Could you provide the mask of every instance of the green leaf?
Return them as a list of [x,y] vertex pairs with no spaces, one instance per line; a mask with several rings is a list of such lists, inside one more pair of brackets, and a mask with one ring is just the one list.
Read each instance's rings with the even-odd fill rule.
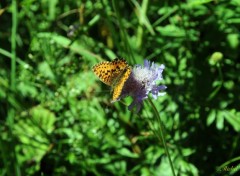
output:
[[183,156],[187,157],[188,156],[192,155],[195,151],[193,149],[189,148],[185,148],[183,149],[182,150]]
[[163,27],[160,26],[156,27],[156,29],[162,36],[173,37],[185,37],[185,31],[181,28],[178,27],[174,25],[167,25]]
[[14,134],[17,136],[19,141],[22,142],[18,145],[18,149],[22,152],[18,154],[21,162],[26,162],[32,160],[38,163],[46,153],[51,145],[51,141],[49,141],[48,135],[53,131],[54,127],[55,119],[55,115],[50,111],[41,106],[37,106],[32,108],[29,112],[23,112],[22,115],[24,116],[20,116],[18,120],[14,126]]
[[197,6],[208,3],[212,2],[214,0],[189,0],[187,1],[189,6]]
[[79,42],[75,41],[77,42],[72,43],[71,40],[63,36],[52,33],[47,33],[47,32],[45,33],[40,33],[39,32],[38,37],[43,38],[47,38],[52,39],[52,40],[60,45],[61,45],[65,48],[69,48],[70,50],[74,52],[82,55],[86,58],[92,60],[90,59],[96,58],[100,60],[102,60],[102,58],[97,55],[93,53],[84,46]]
[[24,96],[28,96],[35,97],[38,93],[36,87],[29,83],[25,82],[20,82],[17,86],[17,88],[22,95]]
[[224,112],[222,111],[218,111],[217,114],[217,118],[216,125],[217,129],[222,130],[224,126]]
[[122,148],[118,150],[117,149],[117,153],[119,153],[121,155],[132,158],[138,158],[139,156],[139,155],[130,151],[130,150],[126,148]]
[[39,71],[43,76],[52,80],[52,81],[55,80],[55,76],[50,66],[47,62],[43,62],[41,63],[40,63],[38,67]]
[[214,110],[211,110],[207,118],[207,126],[209,126],[213,123],[216,118],[216,110],[212,109]]
[[164,56],[166,59],[171,65],[172,66],[176,66],[177,64],[176,58],[171,54],[168,52],[164,52]]
[[236,132],[240,132],[240,120],[239,116],[240,118],[240,113],[238,112],[235,111],[237,110],[228,110],[230,111],[226,111],[222,112],[224,113],[224,116],[227,122],[231,124],[231,125],[234,129]]
[[54,20],[56,15],[58,14],[56,12],[57,8],[58,0],[50,0],[52,1],[47,1],[47,2],[49,5],[48,9],[49,7],[49,18],[50,20]]
[[229,46],[233,49],[237,49],[239,46],[239,34],[228,34],[227,36],[227,40],[229,44]]

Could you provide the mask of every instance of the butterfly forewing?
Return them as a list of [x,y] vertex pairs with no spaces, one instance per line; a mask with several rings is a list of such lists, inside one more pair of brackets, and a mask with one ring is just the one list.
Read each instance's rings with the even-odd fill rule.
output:
[[113,101],[116,101],[119,97],[121,94],[123,87],[131,72],[131,68],[128,66],[127,62],[123,59],[116,59],[110,62],[102,62],[98,64],[93,67],[93,72],[98,76],[101,81],[110,86],[112,86],[113,90]]
[[125,60],[121,59],[116,59],[111,62],[102,62],[94,66],[93,69],[94,73],[98,76],[101,81],[110,86],[112,86],[114,82],[118,76],[120,74],[121,74],[128,65]]

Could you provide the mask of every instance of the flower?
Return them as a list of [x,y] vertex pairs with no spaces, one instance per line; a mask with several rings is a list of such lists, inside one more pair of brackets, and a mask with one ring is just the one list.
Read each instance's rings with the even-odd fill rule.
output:
[[138,112],[143,104],[143,100],[148,98],[148,94],[151,93],[154,99],[157,99],[158,96],[162,96],[166,93],[160,92],[168,88],[164,85],[157,86],[157,81],[162,80],[162,73],[165,67],[162,63],[160,66],[159,66],[147,60],[144,60],[144,65],[136,65],[134,66],[130,75],[123,88],[120,98],[127,97],[125,96],[130,96],[133,98],[133,102],[129,105],[128,110],[132,110],[135,105],[136,107],[136,111]]

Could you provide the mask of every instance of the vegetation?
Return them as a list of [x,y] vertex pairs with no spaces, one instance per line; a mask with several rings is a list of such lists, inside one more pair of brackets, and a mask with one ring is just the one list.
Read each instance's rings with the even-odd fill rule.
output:
[[[237,175],[240,171],[240,112],[239,107],[240,93],[240,0],[191,0],[181,1],[133,0],[123,1],[111,0],[89,1],[29,0],[0,1],[0,122],[0,175],[55,175],[112,175],[145,176],[174,175],[163,144],[166,144],[176,175]],[[144,59],[165,65],[162,84],[167,86],[166,95],[154,100],[151,95],[139,112],[129,111],[127,106],[133,101],[130,97],[111,104],[111,91],[109,87],[100,82],[91,70],[92,66],[104,60],[112,60],[117,57],[124,57],[130,65],[142,64]],[[160,137],[162,131],[164,135],[166,143]]]

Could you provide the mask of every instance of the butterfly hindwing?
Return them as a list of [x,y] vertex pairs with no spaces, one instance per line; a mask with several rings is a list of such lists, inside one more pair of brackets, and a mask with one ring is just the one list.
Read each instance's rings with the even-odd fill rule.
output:
[[113,88],[113,95],[112,102],[117,101],[122,92],[122,90],[127,79],[128,79],[131,72],[131,70],[129,66],[124,70],[124,73],[123,74],[115,84]]

